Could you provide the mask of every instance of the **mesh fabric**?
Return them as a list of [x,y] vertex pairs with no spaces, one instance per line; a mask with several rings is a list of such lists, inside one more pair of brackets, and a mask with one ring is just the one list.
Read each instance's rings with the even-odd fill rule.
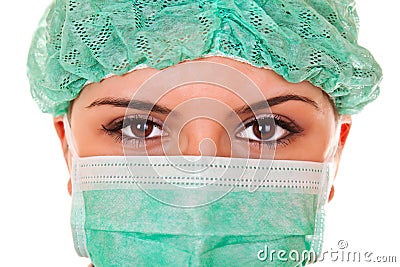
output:
[[209,55],[219,55],[238,59],[257,67],[269,67],[289,81],[295,83],[306,80],[323,89],[333,98],[338,111],[342,114],[355,114],[378,96],[381,77],[381,70],[369,51],[357,44],[358,26],[358,19],[353,1],[349,0],[198,0],[112,0],[56,0],[47,9],[34,35],[28,58],[28,76],[30,80],[32,95],[43,112],[51,113],[56,116],[66,113],[71,100],[77,97],[84,85],[90,82],[97,82],[110,75],[121,75],[133,70],[139,66],[145,66],[161,69],[174,65],[184,60],[191,60]]

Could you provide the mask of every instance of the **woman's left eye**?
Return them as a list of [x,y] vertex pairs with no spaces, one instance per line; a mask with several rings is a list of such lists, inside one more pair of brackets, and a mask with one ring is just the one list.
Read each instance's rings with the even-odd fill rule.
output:
[[273,114],[267,116],[253,119],[244,123],[244,127],[242,127],[242,130],[237,133],[237,137],[251,141],[254,141],[262,143],[278,143],[291,135],[295,133],[299,133],[304,130],[301,128],[290,119],[279,115]]

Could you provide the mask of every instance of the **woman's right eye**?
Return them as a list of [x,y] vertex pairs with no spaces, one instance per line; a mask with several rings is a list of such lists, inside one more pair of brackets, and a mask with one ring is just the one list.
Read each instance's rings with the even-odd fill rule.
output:
[[154,140],[163,136],[166,136],[166,133],[163,129],[163,122],[148,115],[136,114],[117,119],[113,121],[107,125],[102,125],[102,130],[106,132],[109,135],[114,136],[117,143],[122,142],[127,145],[137,146],[141,145],[148,140]]
[[137,139],[146,139],[160,137],[164,135],[164,131],[162,130],[162,126],[156,123],[148,118],[129,118],[129,117],[124,120],[124,128],[121,129],[122,135],[128,138]]

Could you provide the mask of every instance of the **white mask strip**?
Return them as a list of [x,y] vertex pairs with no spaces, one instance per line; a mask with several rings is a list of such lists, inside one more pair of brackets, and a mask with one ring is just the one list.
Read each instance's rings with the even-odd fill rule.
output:
[[[80,158],[78,163],[79,177],[83,191],[114,189],[139,189],[138,187],[147,189],[184,190],[228,191],[233,189],[237,191],[286,191],[310,194],[318,194],[320,189],[321,177],[327,177],[328,167],[327,163],[296,161],[232,158],[216,157],[212,158],[191,156],[115,156],[109,157],[103,156]],[[188,159],[192,159],[192,163],[188,163]]]

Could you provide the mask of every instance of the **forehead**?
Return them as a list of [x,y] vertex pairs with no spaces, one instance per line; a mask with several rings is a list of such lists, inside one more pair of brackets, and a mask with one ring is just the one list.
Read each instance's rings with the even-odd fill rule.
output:
[[[121,76],[113,76],[105,79],[98,83],[92,83],[86,86],[76,100],[74,105],[83,107],[89,105],[98,98],[107,97],[120,97],[129,98],[140,95],[145,98],[158,100],[150,102],[159,102],[172,108],[182,102],[190,99],[204,97],[219,100],[232,107],[245,104],[246,100],[263,98],[267,99],[282,95],[294,94],[304,96],[312,99],[320,105],[322,109],[328,109],[332,108],[328,100],[321,89],[306,81],[299,83],[290,83],[270,69],[260,68],[255,67],[246,63],[237,61],[233,59],[221,57],[209,57],[178,64],[163,70],[158,70],[151,68],[147,68],[136,70]],[[185,78],[185,74],[179,64],[184,64],[189,62],[216,63],[234,71],[229,73],[225,71],[210,74],[214,78],[216,77],[221,80],[225,80],[228,86],[221,86],[212,82],[208,83],[194,81],[190,83],[182,84],[174,83],[174,88],[170,88],[167,94],[159,90],[159,87],[165,86],[177,77]],[[164,75],[164,78],[155,80],[152,86],[143,91],[143,85],[161,74],[161,72],[168,71],[168,75]],[[190,68],[193,73],[200,72],[198,64],[191,64]],[[241,87],[249,86],[251,83],[255,89],[249,90],[241,89]],[[246,77],[243,83],[243,79],[238,82],[238,76]]]

